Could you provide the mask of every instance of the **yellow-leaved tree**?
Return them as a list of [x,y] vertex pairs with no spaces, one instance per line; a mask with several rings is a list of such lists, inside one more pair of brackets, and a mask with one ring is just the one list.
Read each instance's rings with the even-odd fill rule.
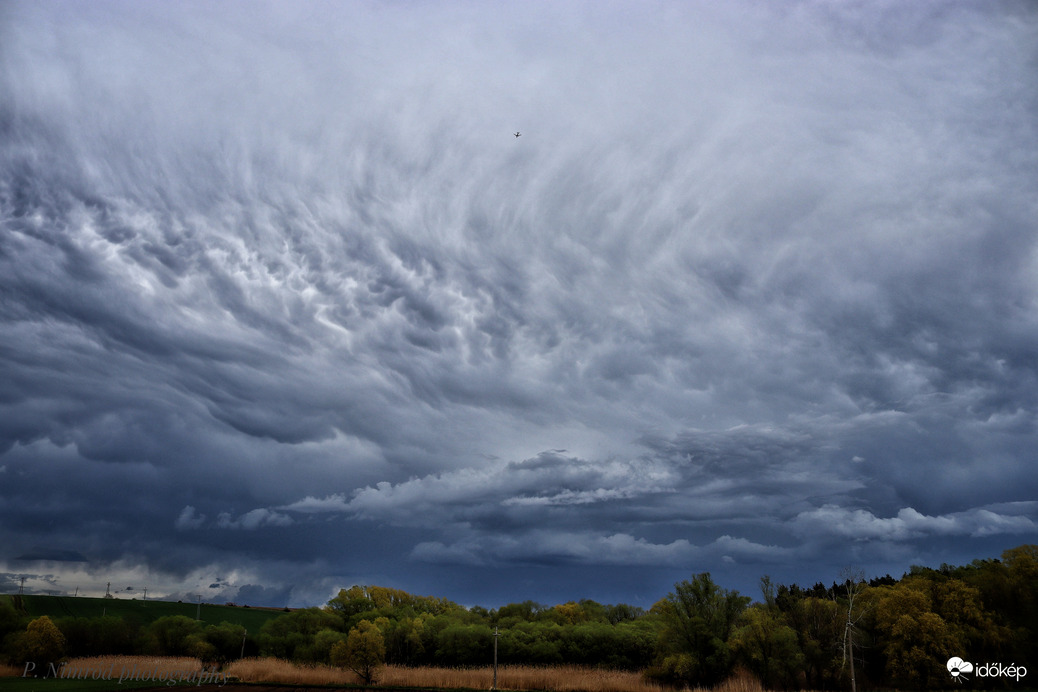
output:
[[56,663],[64,656],[66,641],[64,635],[48,616],[42,616],[31,621],[28,625],[25,633],[21,640],[23,655],[25,660],[39,663]]
[[340,641],[334,644],[330,651],[330,659],[333,665],[351,670],[359,676],[365,685],[372,684],[385,660],[385,647],[383,635],[377,625],[368,620],[361,620],[349,633],[345,642]]

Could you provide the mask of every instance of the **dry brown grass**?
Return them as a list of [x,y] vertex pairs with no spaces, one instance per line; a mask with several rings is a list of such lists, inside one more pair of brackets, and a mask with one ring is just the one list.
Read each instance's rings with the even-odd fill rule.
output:
[[112,676],[157,675],[167,675],[171,673],[190,674],[202,670],[203,664],[199,659],[188,657],[127,656],[99,656],[93,657],[72,658],[68,660],[63,670],[70,675],[76,675],[76,671],[88,673],[96,671],[112,671]]
[[[111,671],[112,676],[116,679],[124,675],[130,677],[135,675],[144,676],[170,675],[170,673],[191,674],[202,670],[203,664],[197,658],[183,657],[126,656],[99,656],[74,658],[68,660],[64,666],[56,667],[54,672],[61,676],[66,676],[74,679],[97,672],[103,674]],[[0,664],[0,677],[21,677],[25,671],[24,667]],[[35,672],[42,675],[51,671],[44,668]]]
[[134,667],[160,670],[166,672],[173,670],[201,670],[201,661],[185,656],[91,656],[77,659],[69,659],[69,665],[74,665],[83,668],[107,667],[113,665],[117,669],[123,666],[130,668]]
[[728,680],[713,688],[697,688],[696,692],[766,692],[759,680],[746,670],[740,669],[735,672]]
[[[644,681],[639,673],[593,669],[575,666],[538,667],[533,666],[499,666],[498,687],[502,689],[525,690],[544,690],[554,692],[662,692],[660,686]],[[224,672],[245,682],[276,682],[298,684],[339,684],[358,683],[359,679],[354,673],[329,666],[301,666],[285,660],[266,658],[254,658],[235,662],[227,666]],[[459,688],[490,689],[493,679],[492,667],[472,668],[409,667],[391,665],[382,667],[377,676],[378,685],[454,689]],[[732,689],[722,692],[756,692],[750,690]]]
[[[545,690],[555,692],[661,692],[662,687],[646,681],[636,672],[597,669],[577,666],[510,666],[499,666],[497,684],[500,689],[525,690]],[[493,667],[463,669],[449,668],[387,666],[381,672],[379,679],[380,684],[397,686],[490,689],[493,679]]]
[[24,673],[24,668],[0,663],[0,677],[9,677],[20,676]]
[[244,682],[273,682],[295,684],[323,685],[332,684],[354,684],[358,682],[358,678],[354,673],[330,666],[321,665],[305,666],[281,659],[271,658],[248,658],[233,662],[224,667],[224,671],[228,676],[235,677]]
[[[605,670],[575,666],[500,666],[498,672],[498,688],[505,690],[543,690],[549,692],[664,692],[665,688],[647,681],[637,672]],[[306,685],[338,685],[359,683],[358,676],[349,671],[325,665],[308,666],[273,658],[249,658],[230,663],[221,671],[231,678],[254,683],[280,683]],[[380,669],[377,681],[380,685],[405,687],[490,689],[493,678],[493,667],[472,668],[410,667],[390,665]],[[82,670],[113,669],[117,676],[122,669],[165,672],[190,672],[202,669],[202,662],[192,658],[117,656],[71,659],[67,664]],[[687,692],[766,692],[757,680],[747,672],[741,671],[714,689],[699,688]],[[19,676],[23,671],[13,666],[0,666],[0,676]]]

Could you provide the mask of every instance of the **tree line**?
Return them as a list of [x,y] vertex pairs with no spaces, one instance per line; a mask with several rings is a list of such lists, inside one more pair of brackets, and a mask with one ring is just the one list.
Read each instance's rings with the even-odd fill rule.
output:
[[[751,671],[768,690],[833,690],[884,687],[911,689],[947,688],[952,681],[945,664],[953,655],[977,662],[1038,662],[1038,545],[1025,545],[1005,551],[999,559],[976,560],[965,566],[914,567],[899,579],[887,576],[866,581],[861,573],[848,572],[829,586],[780,585],[763,576],[758,601],[717,585],[707,572],[682,581],[648,610],[625,604],[604,605],[588,599],[551,606],[526,601],[492,609],[463,606],[443,598],[416,595],[383,586],[355,586],[342,590],[323,607],[300,609],[270,620],[255,634],[234,623],[207,624],[182,616],[165,616],[145,625],[117,617],[27,618],[10,604],[0,602],[0,649],[9,663],[58,661],[63,657],[121,654],[192,656],[212,664],[255,655],[348,667],[370,683],[382,664],[457,666],[487,666],[496,640],[500,664],[574,664],[643,671],[646,678],[677,687],[713,686],[728,677],[737,666]],[[1016,680],[987,681],[986,688]]]

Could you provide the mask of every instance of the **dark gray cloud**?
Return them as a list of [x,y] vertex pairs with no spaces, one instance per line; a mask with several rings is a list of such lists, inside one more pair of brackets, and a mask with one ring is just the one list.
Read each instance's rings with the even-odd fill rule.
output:
[[1026,3],[699,5],[567,3],[508,7],[303,4],[100,3],[6,3],[0,18],[0,580],[35,574],[35,589],[98,589],[113,577],[150,592],[282,605],[319,603],[347,583],[378,582],[470,602],[586,597],[649,602],[691,571],[707,570],[746,590],[765,572],[786,580],[827,580],[852,561],[873,573],[990,555],[1038,536],[1035,473],[1038,339],[1035,171],[1038,167],[1037,15]]

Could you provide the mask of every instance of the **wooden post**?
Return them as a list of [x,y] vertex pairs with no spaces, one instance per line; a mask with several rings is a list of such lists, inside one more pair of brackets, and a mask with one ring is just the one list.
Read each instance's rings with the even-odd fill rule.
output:
[[493,662],[494,668],[492,690],[497,690],[498,664],[497,658],[498,652],[498,643],[499,631],[497,627],[495,627],[494,638],[494,651]]

